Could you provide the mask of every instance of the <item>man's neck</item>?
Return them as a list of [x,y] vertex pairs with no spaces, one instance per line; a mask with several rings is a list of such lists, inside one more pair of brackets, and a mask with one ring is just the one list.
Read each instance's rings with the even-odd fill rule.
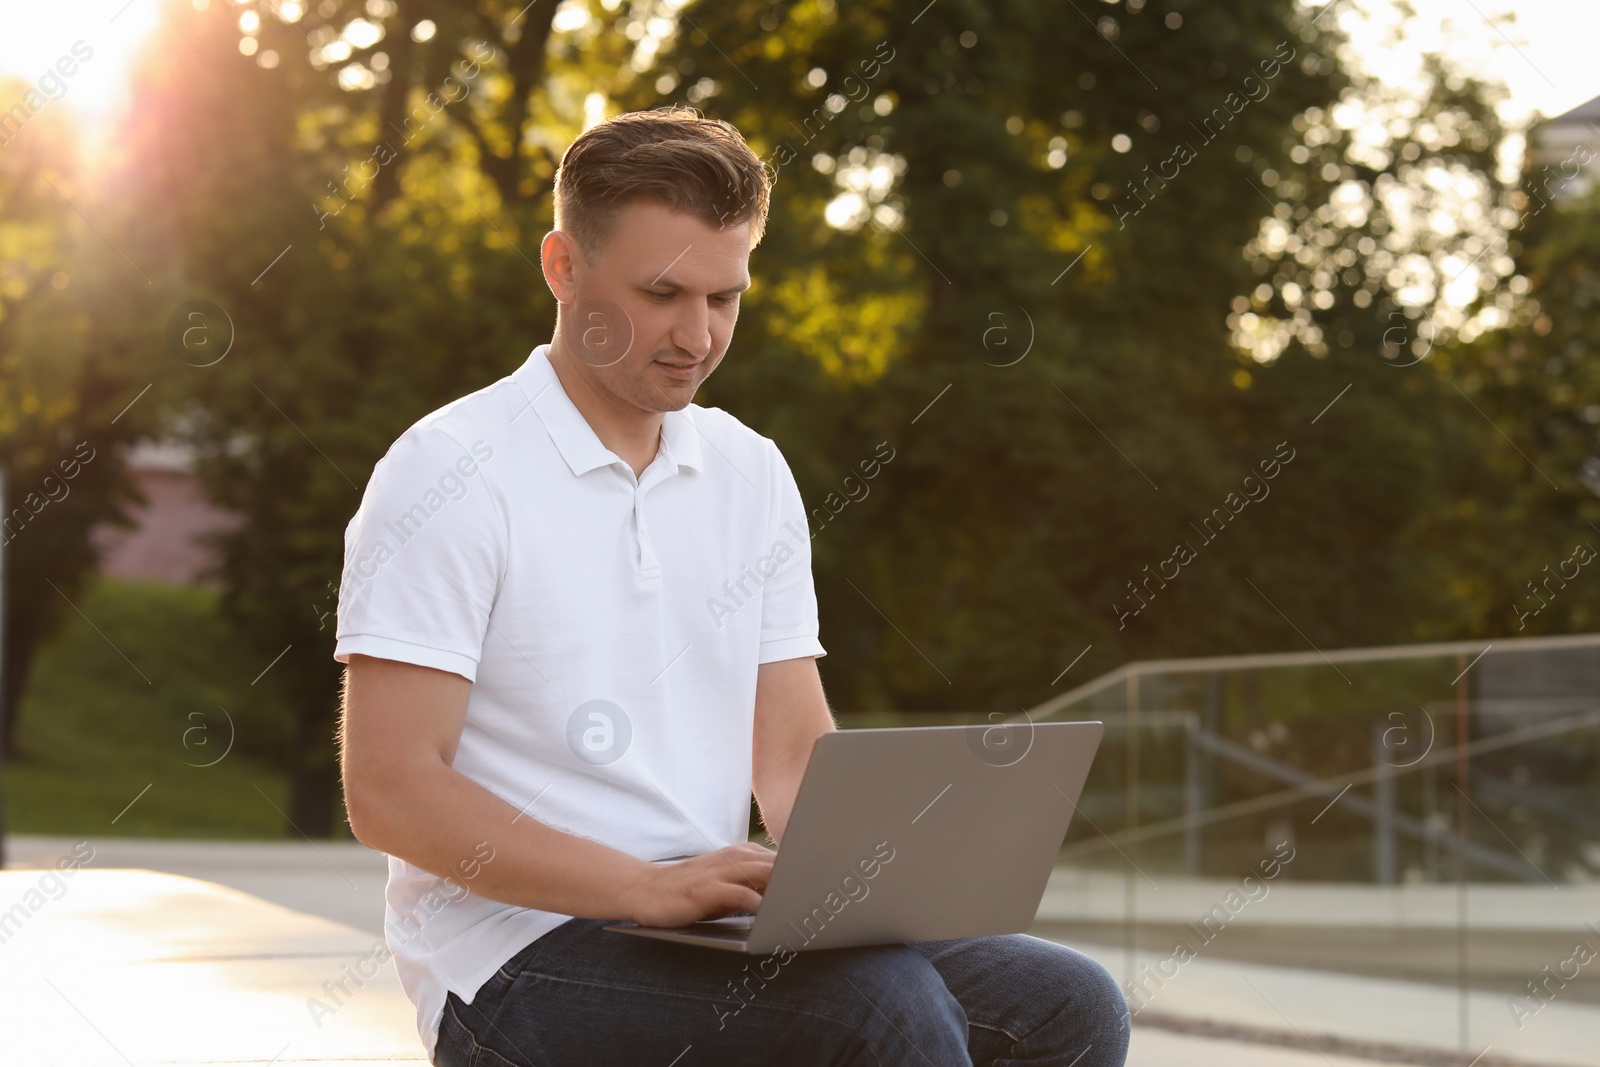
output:
[[636,477],[640,476],[654,459],[659,449],[663,416],[661,412],[643,411],[620,400],[590,383],[583,371],[565,350],[558,333],[551,343],[548,357],[563,389],[604,446],[630,465]]

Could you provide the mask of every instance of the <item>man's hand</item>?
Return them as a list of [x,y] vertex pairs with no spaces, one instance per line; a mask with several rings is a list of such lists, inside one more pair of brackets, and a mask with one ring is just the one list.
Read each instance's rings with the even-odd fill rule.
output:
[[775,852],[752,842],[732,846],[671,864],[651,864],[634,885],[628,917],[642,926],[672,927],[686,925],[703,919],[724,917],[743,909],[753,914],[758,912],[775,860]]

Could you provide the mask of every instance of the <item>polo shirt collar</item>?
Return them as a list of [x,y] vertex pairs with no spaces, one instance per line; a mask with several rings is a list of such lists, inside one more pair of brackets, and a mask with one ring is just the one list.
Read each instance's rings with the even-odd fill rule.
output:
[[663,413],[662,446],[669,458],[680,467],[687,467],[699,471],[703,469],[701,435],[695,423],[691,408]]
[[[575,476],[622,461],[602,443],[588,422],[569,397],[549,360],[549,344],[537,347],[513,375]],[[679,467],[704,469],[699,435],[690,408],[663,414],[661,450]]]

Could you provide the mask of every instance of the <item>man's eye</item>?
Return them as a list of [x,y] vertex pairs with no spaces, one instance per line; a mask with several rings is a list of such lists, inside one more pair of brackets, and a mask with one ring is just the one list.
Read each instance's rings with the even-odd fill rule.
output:
[[715,302],[720,306],[729,307],[738,303],[738,297],[716,297]]
[[669,300],[674,294],[670,292],[663,292],[647,291],[647,295],[653,299],[659,301]]

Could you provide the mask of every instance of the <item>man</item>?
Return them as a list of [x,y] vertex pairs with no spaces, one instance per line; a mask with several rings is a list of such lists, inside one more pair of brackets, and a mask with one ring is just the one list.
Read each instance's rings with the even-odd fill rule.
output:
[[772,842],[780,844],[814,739],[834,727],[815,665],[820,646],[804,506],[779,449],[723,411],[690,403],[727,351],[769,205],[770,175],[731,126],[672,110],[622,115],[587,130],[566,152],[556,179],[555,226],[541,244],[543,275],[559,303],[555,335],[509,377],[434,412],[406,431],[378,465],[348,532],[335,657],[348,664],[340,744],[348,813],[356,837],[390,856],[385,933],[432,1063],[443,1066],[599,1064],[962,1064],[1007,1061],[1092,1067],[1124,1062],[1127,1005],[1104,969],[1075,951],[1024,935],[790,954],[753,972],[750,957],[601,931],[607,920],[666,926],[759,909],[775,854],[747,838],[751,789]]

